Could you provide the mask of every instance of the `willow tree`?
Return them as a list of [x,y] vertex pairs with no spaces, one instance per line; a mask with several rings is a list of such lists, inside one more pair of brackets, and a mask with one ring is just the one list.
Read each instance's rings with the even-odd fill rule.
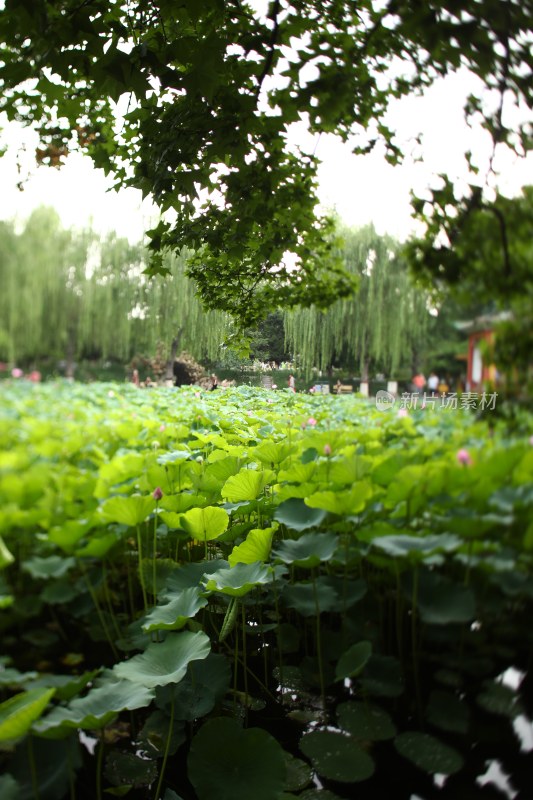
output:
[[176,253],[168,251],[163,258],[167,275],[161,280],[148,279],[143,275],[140,280],[138,302],[131,312],[136,331],[135,348],[139,351],[153,352],[160,341],[165,344],[168,357],[166,377],[171,379],[173,363],[180,350],[186,350],[196,358],[200,360],[206,357],[212,360],[219,354],[220,345],[229,329],[229,319],[226,313],[206,310],[198,298],[195,283],[186,275],[186,265],[189,255],[186,249]]
[[411,363],[428,327],[429,318],[426,294],[416,287],[411,280],[398,243],[389,236],[379,236],[372,225],[356,230],[347,229],[341,232],[344,240],[343,257],[346,269],[357,281],[359,289],[351,298],[339,301],[325,312],[315,307],[287,312],[285,316],[285,327],[287,343],[306,373],[314,367],[327,371],[337,359],[350,360],[358,366],[363,380],[367,380],[371,366],[392,376],[401,364]]
[[148,258],[145,247],[110,234],[102,239],[92,230],[64,230],[56,212],[45,207],[34,211],[18,234],[13,223],[3,223],[0,227],[0,356],[12,362],[34,360],[50,357],[67,361],[67,374],[72,373],[74,359],[88,356],[110,358],[126,362],[136,353],[153,353],[159,341],[167,345],[170,368],[179,347],[189,350],[197,359],[215,356],[227,326],[227,316],[221,313],[204,311],[196,295],[194,283],[185,276],[186,253],[164,255],[169,274],[164,280],[154,280],[145,274]]

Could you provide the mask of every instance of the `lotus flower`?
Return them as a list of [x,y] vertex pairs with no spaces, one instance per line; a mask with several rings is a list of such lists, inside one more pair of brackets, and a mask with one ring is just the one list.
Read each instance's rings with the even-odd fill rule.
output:
[[311,417],[307,420],[307,425],[308,425],[312,427],[316,425],[317,424],[317,420],[315,418]]
[[458,462],[466,466],[472,464],[472,459],[469,453],[466,449],[460,449],[456,455]]
[[331,455],[332,451],[332,449],[330,445],[329,444],[325,444],[323,449],[324,455],[328,456],[329,457]]
[[160,487],[156,487],[152,494],[152,496],[156,502],[160,500],[163,496],[163,493]]
[[399,408],[397,413],[397,417],[402,418],[404,418],[408,416],[408,411],[406,408],[402,407],[403,408]]

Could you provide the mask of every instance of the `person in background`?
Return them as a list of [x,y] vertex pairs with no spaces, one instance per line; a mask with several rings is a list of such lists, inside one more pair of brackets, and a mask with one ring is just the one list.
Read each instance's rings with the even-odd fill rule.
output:
[[415,392],[421,393],[424,389],[426,385],[426,379],[423,373],[419,372],[412,378],[412,382]]
[[211,382],[210,391],[217,389],[218,385],[218,379],[216,375],[212,373],[211,378]]
[[288,382],[288,386],[291,391],[296,392],[295,385],[295,379],[293,374],[292,373],[289,375]]
[[439,383],[440,381],[438,376],[433,370],[428,379],[427,383],[428,389],[433,396],[438,392]]
[[138,387],[140,386],[139,370],[135,369],[133,371],[132,380],[133,384]]

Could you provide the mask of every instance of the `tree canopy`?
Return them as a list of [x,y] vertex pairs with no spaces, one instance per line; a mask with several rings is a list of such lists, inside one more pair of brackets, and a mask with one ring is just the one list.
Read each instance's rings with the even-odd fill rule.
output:
[[[187,247],[191,254],[188,269],[206,306],[230,312],[244,326],[255,324],[271,307],[313,303],[321,308],[353,291],[353,283],[338,261],[331,221],[316,214],[318,157],[289,143],[291,125],[302,120],[313,134],[332,133],[351,142],[355,153],[367,153],[380,143],[393,164],[404,156],[386,119],[391,101],[420,91],[445,74],[464,66],[480,78],[490,95],[470,97],[465,110],[468,117],[481,119],[496,145],[508,145],[521,155],[531,145],[527,123],[516,127],[506,109],[510,102],[532,107],[531,0],[274,0],[268,4],[231,0],[8,0],[0,17],[0,107],[9,118],[36,125],[42,142],[37,154],[39,162],[58,165],[69,150],[77,148],[89,154],[96,165],[116,176],[116,186],[134,186],[153,198],[163,212],[174,212],[173,221],[165,217],[150,234],[153,274],[167,271],[162,255],[165,249]],[[461,200],[449,191],[444,213],[450,219]],[[483,182],[474,172],[463,196],[474,196]],[[430,197],[424,214],[431,219],[433,201]]]

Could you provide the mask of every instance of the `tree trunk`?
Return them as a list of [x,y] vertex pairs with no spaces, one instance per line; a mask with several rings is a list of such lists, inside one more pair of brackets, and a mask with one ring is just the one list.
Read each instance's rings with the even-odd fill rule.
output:
[[368,358],[365,358],[363,362],[361,378],[362,383],[363,382],[368,383],[369,377],[369,366],[370,362]]
[[182,328],[180,328],[175,336],[172,341],[171,346],[169,357],[166,367],[165,380],[173,380],[174,374],[173,372],[174,364],[177,355],[178,349],[182,334]]

